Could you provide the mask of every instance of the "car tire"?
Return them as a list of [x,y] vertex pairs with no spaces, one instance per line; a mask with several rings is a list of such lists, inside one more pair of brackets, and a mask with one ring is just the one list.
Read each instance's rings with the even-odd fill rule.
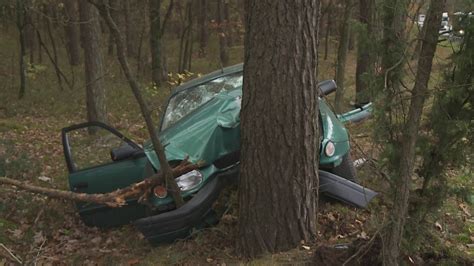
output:
[[337,175],[342,177],[350,181],[358,183],[357,182],[357,177],[356,170],[354,166],[353,161],[351,157],[350,152],[349,152],[343,156],[342,161],[340,165],[333,168],[330,172]]

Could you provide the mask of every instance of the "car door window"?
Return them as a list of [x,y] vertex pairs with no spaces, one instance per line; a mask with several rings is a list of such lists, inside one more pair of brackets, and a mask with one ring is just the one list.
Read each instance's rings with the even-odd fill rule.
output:
[[79,126],[72,128],[65,129],[63,133],[63,142],[68,165],[70,172],[78,171],[111,163],[115,161],[122,160],[132,157],[135,153],[142,151],[142,149],[115,130],[105,125],[97,123],[89,125]]

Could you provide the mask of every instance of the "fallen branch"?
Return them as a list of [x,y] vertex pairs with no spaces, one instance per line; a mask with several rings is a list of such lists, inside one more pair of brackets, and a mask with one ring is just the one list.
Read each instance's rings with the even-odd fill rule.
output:
[[22,263],[22,262],[18,257],[14,255],[12,251],[5,246],[4,244],[0,243],[0,247],[2,247],[11,257],[12,258],[21,265]]
[[[49,188],[28,184],[24,182],[5,177],[0,177],[0,184],[5,184],[15,186],[21,189],[31,192],[48,196],[48,197],[64,199],[83,202],[87,202],[106,205],[110,207],[120,207],[126,205],[126,199],[133,198],[140,198],[141,202],[144,195],[148,195],[150,190],[157,185],[162,184],[164,180],[161,172],[159,172],[142,181],[121,189],[116,190],[112,192],[100,194],[95,194],[79,193],[57,189]],[[199,168],[202,165],[190,163],[187,159],[182,161],[179,165],[172,169],[172,176],[175,178],[180,176],[188,172]]]

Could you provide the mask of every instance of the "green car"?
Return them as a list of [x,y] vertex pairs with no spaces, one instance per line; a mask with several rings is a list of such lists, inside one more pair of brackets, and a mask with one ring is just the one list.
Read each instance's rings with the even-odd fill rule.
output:
[[[239,173],[240,141],[240,112],[242,91],[243,67],[241,64],[217,71],[193,80],[176,88],[168,100],[159,127],[159,137],[164,147],[170,165],[176,165],[186,158],[193,162],[203,162],[203,167],[185,174],[176,179],[186,204],[177,210],[171,197],[163,186],[155,187],[148,205],[137,204],[137,199],[130,199],[124,207],[115,208],[89,203],[77,203],[78,212],[85,223],[90,226],[107,227],[133,223],[151,243],[167,242],[188,236],[193,229],[215,224],[218,220],[212,207],[222,189],[227,185],[236,181]],[[67,127],[62,130],[62,138],[65,157],[69,173],[69,185],[71,191],[85,193],[107,193],[143,180],[156,172],[160,167],[159,162],[150,142],[145,142],[142,147],[124,136],[113,128],[98,122],[91,122]],[[336,90],[335,81],[324,81],[319,84],[320,96],[319,103],[322,140],[320,148],[320,192],[328,196],[359,207],[365,207],[376,193],[357,184],[354,166],[350,154],[349,137],[343,123],[363,120],[370,115],[371,104],[365,105],[343,115],[335,115],[324,99],[326,95]]]

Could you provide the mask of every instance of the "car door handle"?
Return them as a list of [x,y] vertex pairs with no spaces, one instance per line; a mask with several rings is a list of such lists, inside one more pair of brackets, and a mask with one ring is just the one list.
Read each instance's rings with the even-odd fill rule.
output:
[[86,182],[80,182],[74,185],[73,186],[73,191],[76,191],[88,188],[88,183]]

